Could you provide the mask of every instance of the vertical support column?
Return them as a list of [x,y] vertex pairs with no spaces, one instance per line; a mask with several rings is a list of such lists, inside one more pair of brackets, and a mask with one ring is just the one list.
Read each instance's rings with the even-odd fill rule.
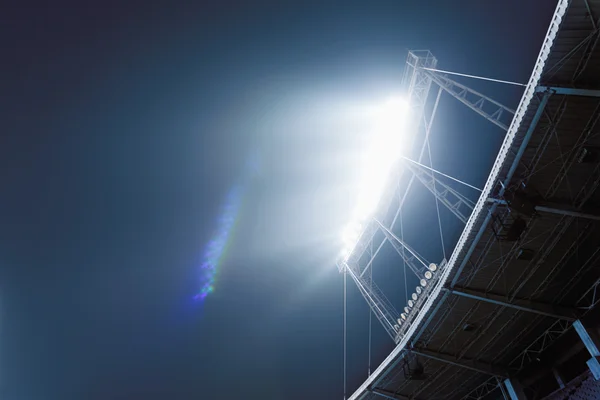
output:
[[500,388],[502,395],[502,399],[505,400],[510,400],[510,398],[505,385],[503,383],[501,379],[500,378],[496,378],[498,387]]
[[588,327],[583,324],[581,320],[577,320],[572,324],[592,357],[586,362],[595,379],[600,381],[600,340],[596,332],[592,330]]
[[519,382],[514,378],[509,378],[503,381],[506,388],[506,391],[508,395],[510,400],[525,400],[527,399],[523,389]]
[[563,389],[565,386],[564,379],[563,379],[561,374],[560,373],[556,368],[552,368],[552,372],[558,384],[560,389]]

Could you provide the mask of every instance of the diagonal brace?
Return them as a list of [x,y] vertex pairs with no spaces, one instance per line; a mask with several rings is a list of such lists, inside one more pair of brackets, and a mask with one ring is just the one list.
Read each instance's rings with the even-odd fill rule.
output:
[[432,359],[449,364],[484,374],[503,378],[507,378],[509,375],[507,370],[503,367],[475,360],[460,358],[449,354],[436,352],[431,350],[416,348],[412,348],[408,350],[414,354],[424,357]]
[[506,307],[559,319],[569,321],[575,321],[578,313],[576,309],[572,308],[555,305],[516,298],[511,302],[506,301],[505,297],[499,294],[489,293],[471,289],[454,287],[453,289],[445,288],[444,290],[456,295],[469,298],[494,304]]
[[410,400],[410,398],[390,391],[378,388],[372,388],[371,392],[380,396],[381,397],[393,400]]

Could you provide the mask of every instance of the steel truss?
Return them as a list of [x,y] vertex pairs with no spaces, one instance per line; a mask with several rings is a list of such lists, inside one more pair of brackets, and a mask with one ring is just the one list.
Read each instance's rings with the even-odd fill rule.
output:
[[369,275],[360,276],[357,266],[352,267],[345,262],[341,268],[345,273],[348,273],[357,286],[367,303],[390,337],[395,340],[398,333],[394,327],[400,315],[378,286],[375,283]]
[[[423,259],[405,242],[393,234],[393,227],[400,214],[403,203],[416,176],[422,182],[434,185],[438,184],[443,190],[436,193],[439,200],[444,204],[449,206],[453,212],[457,212],[455,205],[448,203],[449,196],[453,195],[462,201],[470,202],[457,192],[441,182],[437,183],[435,177],[430,180],[424,177],[421,169],[414,167],[405,171],[412,172],[409,178],[407,190],[400,196],[399,204],[391,224],[387,225],[377,219],[369,225],[368,232],[363,232],[363,237],[359,242],[349,260],[338,264],[339,270],[349,274],[374,313],[390,337],[397,341],[398,337],[397,321],[400,316],[391,303],[366,273],[385,242],[390,242],[408,266],[420,279],[424,279],[424,269],[418,265]],[[423,155],[431,126],[439,100],[440,91],[436,99],[433,112],[429,117],[425,115],[425,108],[432,81],[426,68],[436,67],[437,61],[429,52],[409,52],[404,82],[408,87],[408,96],[412,110],[412,115],[415,115],[417,131],[421,125],[425,132],[425,138],[422,143],[419,161]],[[358,265],[365,250],[373,245],[374,234],[379,230],[384,233],[385,238],[374,253],[370,254],[370,259],[364,267]],[[425,295],[433,285],[429,285],[423,289]],[[402,171],[395,176],[400,179]],[[371,238],[365,241],[365,235]],[[384,213],[382,221],[386,220]]]
[[[535,273],[569,227],[574,217],[580,216],[567,214],[553,227],[554,231],[547,241],[542,254],[530,263],[529,267],[525,269],[521,278],[506,294],[507,300],[492,299],[495,304],[502,306],[488,320],[483,330],[487,330],[497,318],[503,307],[510,307],[517,310],[505,326],[509,325],[520,312],[532,312],[540,315],[532,319],[532,326],[541,319],[549,316],[556,319],[541,337],[523,351],[519,356],[524,359],[543,350],[547,342],[551,342],[568,328],[575,317],[572,309],[556,312],[557,306],[553,304],[540,304],[530,301],[536,294],[541,292],[550,280],[540,283],[531,299],[517,298],[518,294],[525,284]],[[497,282],[507,264],[514,256],[517,249],[516,245],[500,260],[500,268],[485,292],[474,295],[468,291],[468,284],[482,267],[486,267],[482,263],[491,248],[498,240],[494,236],[489,238],[477,262],[473,263],[470,257],[488,222],[487,217],[481,231],[477,235],[453,280],[449,290],[444,293],[427,320],[421,324],[408,349],[423,356],[431,351],[426,348],[415,347],[417,342],[427,344],[437,328],[452,310],[455,303],[449,294],[457,294],[459,290],[478,300],[490,302],[492,295],[488,292]],[[409,259],[402,255],[409,246],[393,235],[393,228],[414,179],[418,180],[444,205],[456,216],[464,222],[468,219],[473,203],[423,169],[411,164],[405,169],[412,173],[407,189],[399,193],[398,207],[393,219],[389,222],[378,227],[384,233],[385,237],[375,252],[372,252],[364,269],[357,266],[356,271],[363,277],[386,240],[392,243],[407,265],[414,271],[419,269],[415,265],[415,258]],[[420,104],[424,105],[432,82],[495,125],[506,130],[515,111],[433,70],[435,66],[425,66],[417,61],[409,65],[413,65],[413,75],[409,82],[421,82],[420,88],[427,86],[427,91],[421,90],[415,98],[425,100]],[[517,156],[519,160],[538,122],[545,116],[548,120],[546,134],[525,175],[520,177],[518,184],[525,184],[535,172],[547,144],[556,133],[556,128],[566,108],[567,100],[565,96],[555,115],[549,116],[545,109],[547,102],[551,95],[598,96],[600,92],[588,89],[559,88],[550,86],[545,87],[539,86],[536,91],[544,93],[538,97],[538,110],[532,122]],[[600,184],[600,167],[596,167],[590,175],[588,184],[573,199],[573,208],[580,209]],[[478,398],[494,390],[503,390],[495,375],[463,398]],[[461,360],[467,349],[463,349],[458,355],[447,354],[443,357],[435,355],[428,358],[444,362],[449,365],[463,366],[465,360]],[[589,300],[589,305],[580,307],[584,311],[598,303],[598,292],[599,280],[581,297]],[[575,157],[568,153],[563,160],[561,171],[556,178],[556,187],[566,177]],[[357,259],[361,259],[366,247],[373,242],[373,236],[377,229],[372,229],[364,242],[353,256]],[[373,384],[370,391],[383,397],[405,399],[397,391],[393,393],[378,388]],[[510,183],[518,163],[514,163],[499,191],[499,200]],[[492,204],[489,210],[489,217],[496,213],[506,220],[512,217],[507,210],[498,210],[497,204]],[[466,264],[471,263],[471,269],[464,280],[460,281],[464,288],[454,288]],[[567,262],[573,253],[572,247],[552,271],[550,275],[559,270],[559,266]],[[435,113],[428,120],[423,114],[424,128],[428,136]],[[375,382],[389,384],[394,377],[384,375]],[[438,318],[436,326],[429,326],[433,315],[442,313],[443,318]],[[578,273],[565,285],[565,289],[576,281],[584,272]],[[588,134],[593,129],[599,118],[588,121]],[[523,365],[513,361],[509,367],[521,369]],[[587,139],[583,134],[577,144],[583,146]],[[581,237],[590,234],[586,228],[579,232]],[[450,334],[440,351],[448,344],[454,333]],[[530,231],[526,231],[521,239],[526,240]],[[502,328],[490,341],[502,333]],[[422,146],[419,162],[423,154],[424,145]],[[592,45],[595,46],[598,38],[596,37]],[[522,302],[527,302],[528,306],[522,306]],[[419,79],[415,79],[415,75],[419,75]],[[419,109],[424,112],[424,106]]]
[[[375,252],[371,254],[366,266],[362,269],[357,263],[350,269],[347,263],[345,266],[374,313],[390,337],[395,338],[395,343],[399,342],[400,334],[395,335],[394,319],[398,314],[385,296],[372,281],[368,281],[366,272],[386,240],[391,243],[409,268],[420,277],[423,269],[418,266],[416,253],[408,244],[393,234],[393,226],[400,213],[408,192],[407,189],[399,200],[399,205],[389,227],[376,220],[378,227],[384,234],[384,239]],[[428,92],[431,82],[437,83],[440,87],[433,111],[429,118],[423,115],[424,126],[426,138],[421,151],[422,156],[442,90],[448,93],[499,127],[507,130],[507,126],[503,121],[503,117],[513,115],[514,111],[484,95],[456,82],[444,75],[431,71],[421,63],[420,68],[418,62],[414,62],[413,78],[409,80],[414,91],[417,86],[422,89],[426,87]],[[423,184],[435,197],[442,204],[465,224],[475,204],[463,195],[437,178],[435,174],[425,169],[417,163],[406,162],[402,164],[407,172],[411,172],[408,190],[415,178]],[[476,359],[466,363],[460,355],[453,360],[451,355],[432,356],[430,351],[424,348],[419,350],[419,355],[429,354],[431,359],[435,356],[438,361],[443,360],[450,365],[454,365],[472,369],[469,365],[481,365]],[[357,247],[358,251],[353,254],[353,260],[360,260],[364,251],[372,242],[376,229],[371,228],[368,233],[370,239]],[[418,90],[414,98],[423,102],[418,108],[422,113],[427,96],[423,90]],[[476,369],[480,372],[490,371],[492,367]],[[411,255],[406,257],[406,251]],[[499,366],[493,369],[500,370]]]
[[447,76],[441,73],[427,70],[427,72],[433,81],[448,93],[458,100],[489,121],[506,131],[516,111],[511,109],[496,101],[468,87],[453,80]]
[[[551,338],[559,334],[565,333],[561,329],[555,330],[551,328],[555,328],[558,326],[559,328],[569,321],[573,321],[573,317],[567,316],[568,317],[560,319],[543,335],[542,344],[545,339]],[[480,395],[479,391],[487,389],[485,388],[490,388],[493,390],[497,389],[498,385],[491,379],[485,382],[481,387],[476,389],[475,394]],[[549,235],[549,237],[554,238],[549,246],[544,246],[548,252],[553,248],[557,241],[556,238],[557,236],[560,237],[561,235]],[[594,298],[594,293],[596,293],[596,289],[599,283],[597,283],[587,292],[591,294],[592,299],[595,300],[594,305],[597,301],[595,297]],[[558,224],[555,229],[562,227],[562,233],[566,229],[566,225],[570,225],[570,220],[568,223],[567,221],[571,219],[566,218],[566,224]],[[561,261],[568,259],[568,255],[569,256],[573,254],[573,252],[567,252]],[[524,309],[521,311],[537,312],[539,310],[531,309]],[[513,255],[508,254],[504,259],[503,264]],[[424,332],[427,328],[426,329],[427,323],[422,328],[420,332]],[[531,350],[530,352],[525,351],[523,356],[525,357],[526,355],[531,354]],[[553,315],[554,317],[561,318],[563,315]],[[488,325],[489,327],[495,318],[492,318]],[[528,278],[531,277],[532,273],[530,269]],[[581,274],[576,274],[573,278],[574,279]],[[582,233],[588,233],[585,228]],[[518,291],[518,287],[514,292],[516,294]],[[513,306],[510,304],[502,304],[508,306]],[[542,288],[538,286],[538,290],[536,292]],[[414,343],[418,338],[412,341]],[[491,243],[494,241],[492,237]],[[484,259],[483,255],[480,259]],[[474,274],[470,276],[472,278]],[[452,337],[452,334],[448,336]],[[548,306],[555,307],[550,305]],[[433,311],[437,312],[438,310]],[[559,325],[562,323],[563,325]],[[468,396],[465,398],[469,398]],[[513,298],[514,301],[514,295]],[[534,351],[540,351],[539,350]]]
[[407,161],[404,164],[407,169],[411,171],[418,180],[449,210],[462,222],[466,224],[467,220],[474,208],[474,203],[463,195],[440,180],[436,178],[434,174],[428,171],[421,166]]
[[426,262],[422,256],[419,256],[419,254],[401,239],[399,238],[391,231],[378,221],[377,221],[382,231],[387,239],[392,245],[398,254],[415,275],[420,279],[424,279],[424,275]]
[[[422,258],[407,244],[393,233],[393,226],[399,215],[411,185],[415,178],[423,184],[434,196],[443,205],[465,224],[474,207],[475,203],[436,177],[434,173],[425,169],[420,163],[403,162],[404,170],[411,173],[408,187],[400,197],[398,207],[389,227],[376,219],[376,225],[384,234],[384,239],[375,252],[370,254],[369,260],[364,268],[359,267],[357,262],[352,269],[351,275],[370,307],[391,337],[395,329],[393,316],[398,314],[373,282],[367,282],[367,271],[385,242],[390,242],[406,264],[421,279],[423,268],[418,265]],[[508,127],[501,121],[504,115],[514,114],[514,111],[479,93],[440,74],[431,71],[421,63],[420,67],[414,68],[413,77],[410,82],[428,90],[432,81],[440,86],[431,117],[422,116],[426,138],[421,151],[422,156],[442,90],[446,91],[476,112],[506,130]],[[488,365],[475,360],[465,360],[448,354],[436,353],[426,348],[411,347],[409,348],[416,354],[457,366],[481,372],[502,371],[501,367]],[[359,253],[371,245],[376,229],[371,228],[368,234],[371,240],[358,247],[359,252],[353,255],[353,259],[360,260],[363,255]],[[427,97],[423,91],[418,91],[414,98],[426,101]],[[505,372],[494,372],[495,376],[506,376]],[[394,338],[397,344],[401,336],[401,332]],[[419,62],[414,62],[412,66],[418,66]],[[493,106],[497,109],[487,111]],[[421,111],[425,107],[419,107]]]
[[[523,369],[526,365],[534,360],[568,331],[573,325],[573,321],[561,319],[557,319],[546,329],[529,345],[524,349],[509,363],[509,367],[517,372]],[[600,284],[600,278],[580,297],[576,304],[577,308],[583,311],[582,315],[593,308],[600,302],[597,296],[597,291]],[[579,271],[565,286],[561,294],[557,300],[562,300],[572,286],[573,282],[586,273],[600,258],[600,248],[598,248],[584,264]],[[496,384],[494,378],[489,378],[461,399],[468,399],[481,398],[495,390],[492,385]],[[512,347],[518,340],[541,322],[541,317],[533,319],[528,328],[522,330],[520,335],[511,342],[504,347],[506,348]]]
[[[570,321],[562,319],[556,319],[535,341],[528,346],[511,362],[511,366],[520,370],[534,357],[544,351],[571,327]],[[537,151],[527,169],[527,174],[521,178],[518,184],[525,184],[533,174],[537,172],[540,159],[549,142],[556,134],[556,126],[561,122],[569,97],[564,95],[554,117],[548,117],[549,122],[541,144],[537,146]],[[596,126],[598,119],[598,106],[578,139],[574,148],[567,153],[563,159],[560,172],[546,194],[546,199],[554,193],[558,186],[566,177],[573,163],[574,156],[585,143],[591,130]],[[533,298],[544,289],[555,275],[573,255],[578,244],[589,237],[591,223],[579,232],[579,236],[547,276],[545,280],[540,283],[532,296]],[[579,210],[597,188],[599,183],[599,170],[597,166],[590,176],[588,182],[573,200],[573,206]],[[483,398],[492,392],[502,387],[495,378],[489,378],[462,398],[469,399]],[[599,251],[597,249],[584,264],[564,286],[562,294],[556,299],[559,303],[568,291],[591,267],[598,258]],[[598,280],[583,294],[577,303],[579,308],[585,312],[598,304],[598,288],[600,280]],[[537,91],[542,91],[565,95],[590,96],[598,96],[600,91],[593,91],[567,88],[539,87]],[[522,331],[522,336],[539,323],[542,317],[532,318],[530,326]],[[495,238],[492,237],[483,250],[486,254]],[[599,30],[595,27],[593,46],[597,43]],[[586,51],[580,65],[587,63],[585,59],[592,51]],[[520,339],[516,338],[505,347],[509,348]],[[576,73],[575,80],[582,70]]]

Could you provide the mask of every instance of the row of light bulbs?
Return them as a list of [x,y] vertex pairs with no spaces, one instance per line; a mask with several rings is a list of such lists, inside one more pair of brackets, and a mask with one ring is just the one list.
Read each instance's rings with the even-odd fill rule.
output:
[[404,311],[397,320],[397,324],[394,325],[395,331],[399,331],[401,324],[407,319],[408,315],[415,305],[419,297],[423,292],[423,288],[427,286],[429,280],[431,280],[438,268],[435,263],[431,263],[427,268],[424,274],[424,278],[420,278],[420,286],[417,286],[414,293],[412,293],[411,297],[408,301],[407,306],[404,307]]

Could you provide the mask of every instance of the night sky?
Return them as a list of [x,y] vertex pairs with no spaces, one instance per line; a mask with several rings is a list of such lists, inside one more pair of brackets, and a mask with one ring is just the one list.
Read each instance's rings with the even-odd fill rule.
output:
[[[367,123],[354,111],[398,93],[407,49],[430,49],[439,60],[439,68],[526,82],[555,6],[555,1],[420,1],[361,2],[222,2],[201,6],[199,2],[16,2],[0,7],[0,47],[2,54],[0,85],[0,397],[7,400],[206,399],[342,399],[342,278],[333,262],[340,251],[339,234],[351,212],[361,141]],[[503,133],[459,104],[446,99],[432,145],[437,168],[482,186]],[[368,361],[368,308],[353,285],[348,286],[348,395],[366,378]],[[201,265],[231,192],[239,184],[238,210],[216,272],[214,290],[202,302],[193,299],[201,287]],[[522,92],[520,88],[466,82],[515,108]],[[373,321],[372,370],[391,351],[392,343]],[[405,298],[399,281],[393,299]]]

